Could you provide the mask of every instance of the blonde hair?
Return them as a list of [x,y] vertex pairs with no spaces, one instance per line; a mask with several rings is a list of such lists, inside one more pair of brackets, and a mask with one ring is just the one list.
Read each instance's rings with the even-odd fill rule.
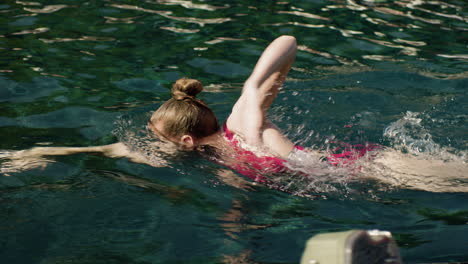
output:
[[151,117],[149,123],[154,128],[156,122],[162,122],[163,126],[163,131],[159,131],[164,133],[166,137],[177,137],[188,134],[198,138],[202,138],[213,134],[219,130],[219,126],[216,118],[214,114],[203,101],[196,98],[196,95],[203,90],[203,86],[201,82],[195,79],[181,78],[174,83],[171,90],[172,98],[167,101],[156,110]]

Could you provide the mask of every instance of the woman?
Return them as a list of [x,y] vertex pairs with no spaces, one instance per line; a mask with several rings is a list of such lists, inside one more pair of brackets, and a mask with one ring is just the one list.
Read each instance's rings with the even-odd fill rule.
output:
[[[296,39],[291,36],[281,36],[276,39],[266,48],[250,76],[244,84],[241,96],[235,104],[229,117],[224,125],[220,127],[214,113],[200,100],[195,97],[204,88],[198,80],[184,78],[177,80],[172,87],[172,98],[155,111],[148,123],[148,127],[159,139],[173,143],[181,150],[198,150],[204,154],[211,153],[207,157],[234,169],[258,181],[265,181],[261,173],[270,172],[281,172],[285,170],[283,163],[295,146],[273,125],[266,119],[266,112],[275,98],[289,71],[294,60],[296,52]],[[126,157],[135,162],[146,163],[156,166],[165,166],[163,159],[158,165],[140,153],[132,151],[123,142],[109,145],[79,148],[49,147],[37,147],[29,150],[2,154],[13,162],[3,166],[3,172],[14,171],[14,168],[26,169],[30,166],[37,166],[41,162],[31,162],[35,157],[47,156],[66,155],[85,152],[102,154],[111,157]],[[161,151],[170,152],[175,150],[166,145],[159,144]]]
[[263,53],[249,78],[244,84],[241,96],[235,104],[230,115],[221,128],[214,114],[203,102],[195,97],[203,88],[201,83],[197,80],[184,78],[177,80],[172,87],[172,93],[173,97],[156,110],[148,123],[148,127],[158,137],[174,143],[182,149],[189,150],[198,150],[204,153],[209,147],[210,153],[216,155],[209,157],[223,164],[257,181],[264,182],[263,173],[282,172],[286,170],[283,164],[296,146],[288,139],[272,124],[268,120],[266,116],[268,109],[277,95],[290,69],[296,55],[296,39],[291,36],[281,36],[273,41]]
[[[267,112],[284,81],[294,61],[297,47],[295,38],[291,36],[281,36],[273,41],[265,50],[258,61],[252,73],[244,84],[241,96],[233,107],[231,113],[221,129],[214,114],[202,101],[198,100],[196,96],[204,88],[198,80],[182,78],[176,81],[171,89],[173,97],[162,105],[152,116],[148,124],[151,131],[159,137],[176,144],[182,149],[191,150],[198,150],[203,153],[207,148],[211,149],[209,158],[217,161],[258,182],[267,182],[265,175],[284,172],[288,170],[285,164],[296,152],[305,150],[301,147],[296,146],[277,129],[267,118]],[[376,147],[366,146],[359,149],[350,149],[343,153],[329,155],[327,159],[329,163],[334,165],[343,164],[363,156],[368,151]],[[320,156],[318,152],[307,150],[308,158]]]
[[[348,175],[360,173],[389,184],[431,191],[468,191],[468,186],[446,185],[454,178],[466,178],[466,163],[425,160],[390,149],[384,149],[374,145],[366,146],[350,147],[341,153],[333,154],[326,154],[296,146],[287,138],[267,118],[267,111],[278,93],[294,61],[297,47],[295,38],[291,36],[281,36],[274,40],[265,50],[258,61],[252,73],[243,85],[242,94],[233,107],[231,113],[224,124],[220,126],[214,114],[205,103],[195,97],[204,88],[198,80],[184,78],[177,80],[172,87],[172,97],[153,113],[148,123],[149,131],[161,140],[173,143],[177,149],[198,151],[211,160],[224,165],[258,182],[267,183],[271,181],[269,175],[289,171],[291,167],[297,172],[327,181],[326,176]],[[164,159],[156,163],[141,153],[132,150],[122,142],[109,145],[79,148],[51,147],[38,147],[23,151],[13,152],[0,152],[0,158],[10,159],[2,164],[2,173],[7,173],[45,165],[48,161],[42,156],[66,155],[85,152],[98,153],[111,157],[125,157],[134,162],[145,163],[154,166],[166,166]],[[231,171],[224,171],[218,175],[227,183],[241,187],[246,186],[244,182],[234,179]],[[160,152],[172,152],[176,150],[158,140],[158,148]],[[313,166],[303,167],[304,162]],[[370,150],[374,150],[371,155],[367,155]],[[425,182],[421,178],[431,179]]]

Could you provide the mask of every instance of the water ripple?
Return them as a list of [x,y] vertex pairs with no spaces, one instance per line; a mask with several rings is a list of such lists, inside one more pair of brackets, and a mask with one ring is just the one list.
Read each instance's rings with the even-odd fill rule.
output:
[[218,24],[230,21],[232,20],[229,18],[218,18],[206,19],[190,17],[179,17],[166,15],[162,14],[162,16],[163,16],[170,19],[183,22],[190,23],[198,24],[198,25],[203,27],[206,24]]
[[[406,7],[412,9],[425,12],[426,13],[453,19],[459,20],[464,22],[468,22],[468,18],[457,15],[443,13],[423,8],[417,6],[426,3],[423,1],[417,1],[405,3],[397,1],[396,0],[395,4]],[[441,2],[432,2],[427,2],[428,3],[432,3],[432,4],[444,6]],[[452,7],[457,9],[457,10],[461,9],[460,7],[452,6]],[[444,7],[447,8],[447,6]]]
[[41,3],[37,2],[33,2],[19,1],[15,1],[16,4],[25,5],[36,6],[38,6],[43,5]]
[[307,52],[313,54],[321,56],[329,59],[333,59],[345,65],[350,65],[352,64],[363,65],[356,61],[351,61],[345,58],[335,55],[325,52],[316,50],[311,48],[304,45],[299,45],[298,48],[298,50]]
[[104,16],[105,20],[106,18],[106,23],[113,24],[131,24],[135,22],[134,20],[140,17],[131,17],[119,18],[107,16]]
[[25,6],[24,10],[33,13],[39,13],[43,14],[52,13],[60,10],[69,6],[65,5],[49,5],[40,9],[32,8],[26,8]]
[[167,11],[161,11],[149,9],[146,9],[138,6],[122,4],[111,4],[110,6],[122,9],[134,10],[149,13],[157,14],[164,15],[162,14],[168,15],[166,14],[170,14],[173,12]]
[[42,28],[38,28],[30,30],[25,30],[17,32],[12,33],[12,35],[19,35],[34,34],[38,34],[42,33],[47,32],[51,29],[46,27],[40,27]]
[[144,12],[149,13],[157,14],[170,19],[183,22],[190,23],[198,24],[199,26],[203,26],[206,24],[217,24],[226,22],[232,20],[229,18],[209,18],[207,19],[191,17],[183,17],[171,16],[172,12],[168,11],[161,11],[143,8],[138,6],[128,5],[114,4],[110,5],[117,8],[126,9],[140,11]]
[[81,36],[83,37],[75,38],[63,38],[45,39],[42,38],[38,39],[45,43],[67,42],[78,41],[113,41],[116,39],[109,37],[104,37],[86,36]]
[[229,6],[228,5],[222,6],[215,6],[207,4],[197,4],[190,1],[178,0],[157,0],[156,3],[164,5],[179,5],[188,9],[197,9],[209,11],[213,11],[221,9],[229,8]]
[[305,12],[293,11],[279,11],[278,14],[288,14],[302,17],[321,20],[331,21],[332,19],[325,17],[320,16],[313,14]]
[[195,29],[187,29],[172,27],[160,27],[160,29],[171,31],[177,33],[183,33],[187,34],[196,33],[200,31],[201,30]]

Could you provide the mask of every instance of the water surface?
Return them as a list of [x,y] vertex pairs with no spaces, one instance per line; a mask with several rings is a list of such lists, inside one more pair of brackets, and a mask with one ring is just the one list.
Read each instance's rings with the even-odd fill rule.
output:
[[[468,34],[468,15],[465,1],[384,1],[179,1],[173,0],[123,1],[3,1],[0,5],[0,150],[19,150],[37,146],[89,146],[117,142],[115,131],[120,116],[143,116],[169,97],[170,83],[183,76],[200,79],[207,88],[201,96],[224,121],[258,57],[271,40],[282,34],[295,35],[299,45],[296,62],[269,116],[297,143],[309,147],[326,148],[332,139],[353,143],[373,142],[403,151],[429,153],[433,155],[453,155],[466,162],[467,140]],[[343,193],[312,193],[313,198],[300,197],[262,186],[247,191],[223,184],[216,176],[221,167],[190,154],[187,159],[171,160],[171,167],[159,168],[91,155],[59,157],[45,167],[0,175],[0,258],[2,263],[219,263],[247,259],[248,263],[298,263],[306,238],[318,233],[354,229],[381,229],[393,232],[406,263],[451,262],[468,261],[468,194],[414,190],[406,188],[383,188],[374,182],[345,186]]]

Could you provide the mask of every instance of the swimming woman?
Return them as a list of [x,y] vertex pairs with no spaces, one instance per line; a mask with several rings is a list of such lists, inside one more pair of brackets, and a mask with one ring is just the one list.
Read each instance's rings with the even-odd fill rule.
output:
[[172,87],[172,97],[154,112],[148,123],[150,130],[159,137],[175,144],[182,149],[204,151],[210,149],[216,160],[246,176],[261,182],[266,180],[261,174],[285,171],[284,163],[292,151],[297,147],[278,130],[267,118],[267,112],[284,81],[294,61],[296,52],[296,39],[291,36],[281,36],[273,41],[262,54],[249,78],[244,83],[241,96],[233,107],[231,113],[224,124],[220,126],[214,114],[205,103],[195,97],[204,88],[198,80],[184,78],[177,80]]
[[[266,113],[279,91],[294,61],[296,52],[296,39],[291,36],[281,36],[273,41],[264,51],[252,73],[244,84],[241,96],[235,104],[230,115],[224,125],[220,126],[214,114],[207,105],[195,96],[203,90],[202,83],[194,79],[181,78],[172,85],[172,97],[153,113],[148,123],[149,131],[161,140],[172,143],[180,150],[196,150],[205,153],[209,151],[217,161],[248,176],[256,176],[259,182],[260,172],[280,172],[284,170],[283,162],[294,148],[294,144],[283,135],[266,117]],[[99,153],[112,157],[126,157],[135,162],[146,163],[156,166],[164,166],[164,164],[156,164],[140,153],[131,150],[131,146],[127,146],[121,142],[109,145],[79,148],[47,147],[38,147],[25,151],[19,151],[11,158],[23,167],[27,167],[27,157],[42,156],[66,155],[84,152]],[[159,144],[163,150],[169,152],[174,151],[169,145]]]
[[[413,179],[414,185],[404,179],[414,177],[423,169],[425,177],[432,177],[430,183],[437,182],[448,164],[444,163],[440,166],[433,166],[434,161],[422,161],[412,156],[389,149],[380,149],[374,145],[348,149],[344,152],[335,154],[326,154],[296,146],[276,127],[267,119],[267,111],[276,97],[294,61],[297,47],[296,40],[293,36],[281,36],[274,40],[264,51],[250,75],[243,85],[241,96],[234,105],[227,121],[220,125],[214,114],[207,105],[196,97],[204,88],[199,80],[184,78],[177,80],[171,88],[172,97],[155,111],[148,122],[148,130],[159,139],[159,151],[174,152],[176,148],[180,150],[194,150],[209,158],[246,176],[257,182],[269,182],[268,175],[290,171],[289,161],[294,161],[298,164],[306,160],[321,165],[306,173],[319,177],[319,169],[323,175],[336,168],[345,167],[360,160],[372,159],[376,162],[364,162],[358,166],[359,172],[365,172],[372,177],[376,174],[385,175],[380,171],[388,171],[392,173],[391,177],[381,177],[381,181],[396,185],[402,184],[410,188],[433,190],[433,187],[421,183],[421,179]],[[3,154],[4,158],[10,159],[9,167],[4,165],[3,172],[14,171],[15,166],[24,170],[33,165],[29,161],[37,157],[72,154],[85,152],[98,153],[111,157],[125,157],[135,162],[146,163],[155,166],[165,166],[163,159],[157,165],[140,152],[132,151],[131,146],[120,143],[110,145],[78,148],[52,147],[38,147],[27,150]],[[466,172],[466,164],[455,164],[453,168],[449,168],[447,176],[454,176],[453,172],[457,171],[456,175]],[[468,191],[467,185],[460,188],[449,188],[449,191]],[[444,191],[445,189],[434,189],[434,191]]]

